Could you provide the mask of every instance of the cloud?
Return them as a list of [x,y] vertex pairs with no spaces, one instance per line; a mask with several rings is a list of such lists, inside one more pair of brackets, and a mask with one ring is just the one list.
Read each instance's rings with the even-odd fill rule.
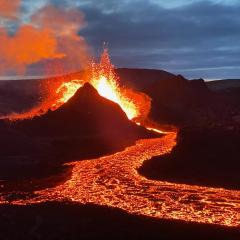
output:
[[[85,13],[88,24],[88,28],[84,29],[82,33],[90,44],[95,47],[96,53],[101,47],[103,42],[108,42],[114,63],[118,66],[156,68],[161,68],[178,73],[181,73],[188,77],[212,77],[215,70],[215,76],[220,77],[226,74],[226,67],[231,67],[238,66],[238,60],[237,56],[240,52],[238,45],[240,38],[240,34],[239,30],[240,24],[239,17],[240,5],[227,5],[224,3],[220,4],[215,1],[199,1],[179,7],[168,9],[150,1],[125,1],[120,4],[109,4],[108,1],[102,1],[98,4],[94,5],[89,1],[81,6],[82,11]],[[234,73],[235,77],[238,70],[234,70],[230,69],[229,74]]]
[[35,13],[32,17],[32,23],[41,26],[42,28],[51,29],[52,34],[57,38],[58,50],[66,55],[62,61],[62,67],[65,68],[65,71],[76,71],[85,66],[89,59],[90,49],[84,38],[79,34],[78,35],[79,31],[86,27],[87,23],[85,22],[84,15],[80,10],[71,8],[58,8],[51,5],[46,6]]
[[[77,56],[85,56],[85,54],[80,54],[82,49],[71,51],[71,43],[75,50],[79,45],[86,46],[85,37],[90,46],[92,46],[96,55],[98,55],[102,48],[103,42],[107,42],[109,46],[113,61],[116,66],[133,67],[158,68],[182,74],[190,78],[205,77],[205,78],[240,77],[239,62],[238,57],[240,53],[240,49],[238,45],[240,38],[240,22],[239,18],[240,4],[239,0],[188,0],[180,1],[174,0],[170,1],[160,0],[114,0],[110,1],[106,0],[38,0],[34,1],[28,0],[22,0],[21,11],[22,9],[21,21],[26,23],[46,4],[55,6],[55,8],[67,11],[70,9],[78,9],[85,14],[85,20],[83,24],[70,26],[70,18],[66,19],[69,24],[58,24],[64,27],[57,30],[59,33],[73,28],[74,30],[68,39],[71,42],[58,41],[57,50],[64,50],[68,56],[73,55],[72,60],[68,61],[69,65],[76,62]],[[19,23],[14,25],[8,23],[8,28],[15,32]],[[55,19],[50,19],[51,25],[51,29],[55,29],[54,24]],[[77,32],[79,37],[78,41],[73,42],[74,36],[77,37]],[[51,18],[51,12],[48,16],[44,16]],[[75,69],[79,64],[77,63]]]
[[[86,26],[83,13],[77,9],[69,8],[64,9],[56,6],[56,7],[49,4],[41,8],[35,8],[37,10],[29,16],[29,22],[17,21],[12,20],[13,28],[13,32],[9,31],[11,26],[9,23],[4,22],[4,26],[0,28],[0,69],[1,73],[24,73],[26,69],[33,64],[39,64],[39,71],[42,66],[42,72],[46,68],[48,74],[54,74],[56,70],[59,75],[63,71],[75,71],[80,69],[88,61],[89,53],[89,48],[83,37],[78,34],[81,29]],[[9,9],[8,16],[14,16],[18,8],[8,5],[4,5],[5,9]],[[29,11],[25,8],[23,8],[23,14]],[[21,2],[18,2],[18,7]]]
[[17,15],[20,7],[20,1],[22,0],[0,0],[0,17],[7,18],[16,18]]
[[62,58],[65,56],[63,53],[57,52],[57,41],[51,33],[51,31],[45,28],[39,30],[35,28],[30,25],[24,25],[15,33],[14,37],[8,35],[4,28],[0,33],[0,43],[1,41],[0,50],[1,55],[0,70],[1,72],[5,72],[10,69],[20,73],[24,72],[26,66],[32,63],[38,62],[43,59],[49,59]]

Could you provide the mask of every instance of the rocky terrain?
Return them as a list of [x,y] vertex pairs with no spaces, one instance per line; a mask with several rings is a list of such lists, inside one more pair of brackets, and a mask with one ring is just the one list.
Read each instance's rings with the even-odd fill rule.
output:
[[[171,153],[161,157],[156,157],[148,161],[139,169],[139,173],[150,179],[163,180],[173,182],[239,189],[240,183],[239,173],[240,111],[240,89],[236,80],[219,81],[207,83],[200,79],[191,81],[164,71],[156,70],[132,69],[117,69],[122,83],[144,92],[152,98],[152,108],[150,117],[160,124],[177,126],[179,130],[177,144]],[[17,122],[0,121],[1,142],[0,159],[0,180],[1,192],[21,191],[8,194],[10,202],[20,197],[22,199],[36,190],[57,185],[65,181],[71,174],[71,167],[61,165],[72,160],[96,157],[118,151],[134,143],[136,139],[155,136],[142,128],[131,123],[117,105],[99,96],[91,86],[85,85],[69,102],[54,112],[51,111],[39,118]],[[240,229],[170,220],[160,220],[140,216],[130,215],[120,210],[92,205],[80,205],[71,203],[48,202],[26,206],[0,205],[0,223],[1,239],[77,239],[80,235],[82,239],[93,239],[97,238],[114,239],[132,238],[145,239],[234,239],[240,238]],[[14,112],[20,112],[31,108],[41,101],[42,80],[24,80],[20,81],[0,81],[0,112],[1,116]],[[76,73],[73,77],[82,77],[81,73]]]
[[31,119],[16,121],[0,120],[1,141],[0,158],[0,179],[5,181],[9,180],[18,181],[18,184],[9,182],[4,183],[4,188],[9,189],[10,187],[19,185],[19,180],[33,181],[32,185],[39,184],[35,179],[50,177],[55,174],[69,174],[68,167],[62,166],[63,163],[70,161],[96,157],[114,152],[119,151],[132,144],[138,139],[143,138],[154,137],[154,134],[128,120],[127,116],[118,105],[100,96],[98,93],[90,84],[86,83],[70,100],[55,111],[50,110],[42,116]]

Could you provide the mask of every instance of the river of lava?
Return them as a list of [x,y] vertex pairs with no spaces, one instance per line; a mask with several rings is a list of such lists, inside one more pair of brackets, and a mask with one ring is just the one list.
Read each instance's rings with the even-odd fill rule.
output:
[[[139,174],[137,170],[145,161],[155,156],[163,155],[170,152],[176,143],[176,133],[172,132],[167,134],[160,138],[139,140],[135,145],[127,148],[123,151],[107,156],[89,160],[84,160],[71,163],[73,169],[71,178],[64,183],[55,187],[35,192],[35,197],[31,197],[13,201],[11,203],[20,205],[33,204],[50,201],[71,201],[83,204],[91,203],[101,205],[119,208],[124,210],[132,214],[136,214],[165,219],[177,219],[185,221],[240,227],[240,191],[229,190],[221,188],[214,188],[191,185],[170,183],[162,181],[149,180]],[[4,203],[9,203],[3,195],[0,202]]]
[[[95,159],[78,161],[71,163],[73,167],[71,178],[64,183],[55,187],[37,191],[32,195],[25,198],[8,202],[8,194],[3,194],[0,198],[0,203],[5,204],[33,204],[41,202],[54,201],[71,201],[83,204],[90,203],[107,206],[120,208],[132,214],[138,214],[152,217],[170,219],[176,219],[195,222],[215,224],[230,226],[240,227],[240,191],[236,191],[219,188],[214,188],[150,180],[140,175],[137,170],[142,165],[144,161],[148,160],[155,156],[160,156],[169,153],[176,144],[176,132],[170,132],[159,138],[151,139],[145,139],[137,141],[135,145],[127,148],[123,151],[107,156]],[[147,116],[150,106],[151,101],[146,95],[129,90],[119,86],[116,75],[110,62],[107,51],[105,50],[101,59],[100,64],[92,64],[91,70],[89,74],[89,81],[98,91],[103,96],[119,104],[125,112],[129,119],[134,119]],[[60,106],[75,94],[78,88],[82,86],[83,82],[79,80],[72,80],[63,83],[56,91],[58,95],[58,100],[53,103],[52,108],[56,108]],[[150,130],[156,130],[151,127]]]

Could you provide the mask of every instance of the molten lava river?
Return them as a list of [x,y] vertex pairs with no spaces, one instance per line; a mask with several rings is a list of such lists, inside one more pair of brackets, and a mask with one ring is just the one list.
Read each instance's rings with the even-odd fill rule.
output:
[[[23,205],[51,201],[71,201],[83,204],[90,203],[119,208],[133,214],[139,214],[152,217],[170,219],[177,219],[181,220],[240,227],[240,192],[218,188],[214,188],[172,183],[167,182],[150,180],[140,175],[137,170],[143,162],[155,156],[159,156],[170,152],[175,145],[176,132],[171,132],[162,137],[154,139],[146,139],[137,141],[135,145],[127,148],[123,151],[107,156],[89,160],[85,160],[71,163],[73,169],[71,178],[63,184],[50,188],[35,192],[35,196],[28,199],[14,201],[10,203]],[[2,196],[2,203],[9,203]]]
[[[119,208],[129,213],[153,217],[161,219],[175,219],[194,222],[224,225],[229,226],[240,227],[240,191],[236,191],[219,188],[204,187],[200,186],[173,183],[162,181],[149,180],[139,174],[137,169],[142,166],[143,162],[150,159],[155,156],[160,156],[171,152],[176,143],[177,132],[168,132],[158,138],[150,139],[143,139],[138,141],[133,145],[120,152],[111,155],[89,160],[83,160],[70,163],[73,167],[71,178],[58,186],[34,192],[34,194],[26,198],[16,200],[9,202],[4,195],[0,198],[1,204],[16,204],[20,205],[33,204],[50,201],[62,201],[77,202],[81,204],[85,204],[90,203],[112,207]],[[105,77],[100,77],[105,85]],[[113,100],[119,98],[113,95]],[[129,113],[129,118],[134,117]],[[65,97],[64,101],[68,100]]]

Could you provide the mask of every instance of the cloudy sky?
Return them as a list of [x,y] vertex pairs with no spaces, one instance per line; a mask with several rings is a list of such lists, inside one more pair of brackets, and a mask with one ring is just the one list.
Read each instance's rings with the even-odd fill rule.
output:
[[118,67],[129,67],[163,69],[175,73],[181,74],[189,78],[221,79],[222,78],[240,78],[240,72],[240,1],[238,0],[163,0],[23,0],[22,11],[24,11],[24,17],[21,21],[27,21],[29,15],[46,4],[50,2],[58,7],[65,8],[78,8],[84,13],[87,24],[80,32],[92,48],[94,53],[98,55],[102,48],[103,42],[107,42],[114,64]]

